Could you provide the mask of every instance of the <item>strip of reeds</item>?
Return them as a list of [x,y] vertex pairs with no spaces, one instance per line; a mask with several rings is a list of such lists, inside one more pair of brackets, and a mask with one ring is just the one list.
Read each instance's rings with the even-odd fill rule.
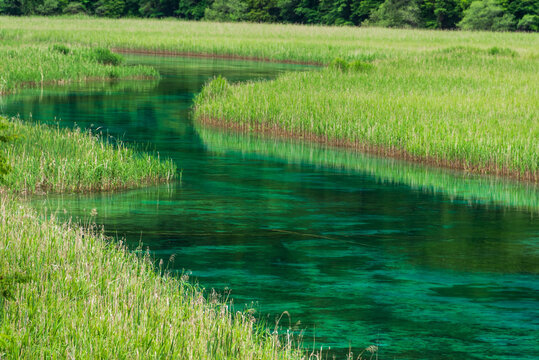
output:
[[120,244],[109,241],[93,229],[86,229],[70,224],[59,225],[54,218],[44,218],[5,195],[0,195],[0,285],[1,289],[0,356],[4,359],[41,359],[45,358],[110,359],[300,359],[302,354],[291,343],[266,331],[248,313],[232,312],[229,305],[209,296],[205,298],[200,290],[182,280],[166,274],[161,266],[157,270],[147,255],[136,254],[128,251]]
[[109,143],[99,135],[88,131],[63,129],[40,124],[34,124],[15,119],[8,120],[0,118],[7,126],[4,130],[7,134],[13,134],[14,138],[2,146],[1,152],[11,169],[1,180],[0,185],[12,192],[19,193],[74,192],[111,190],[136,187],[146,184],[170,181],[176,175],[176,165],[170,160],[162,160],[153,155],[137,152],[121,143]]
[[0,45],[0,94],[12,92],[17,88],[28,86],[41,86],[53,83],[63,83],[90,80],[105,79],[117,79],[154,78],[160,76],[154,68],[140,66],[126,66],[111,62],[113,58],[108,58],[106,53],[99,53],[98,50],[76,46],[55,45],[47,46],[30,42],[12,46]]

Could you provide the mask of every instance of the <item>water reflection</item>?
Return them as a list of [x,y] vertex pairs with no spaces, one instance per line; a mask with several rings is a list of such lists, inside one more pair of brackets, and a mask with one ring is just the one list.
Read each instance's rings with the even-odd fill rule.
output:
[[539,212],[539,187],[532,183],[519,183],[514,181],[492,176],[480,176],[467,174],[457,171],[436,168],[394,159],[386,159],[371,155],[292,140],[274,139],[262,135],[231,132],[225,132],[202,125],[198,125],[197,130],[209,151],[220,153],[237,153],[247,160],[259,157],[272,158],[284,161],[289,164],[310,165],[320,168],[328,167],[337,168],[372,176],[377,181],[389,184],[403,184],[408,185],[412,188],[429,193],[441,193],[447,195],[451,201],[466,203],[470,205],[479,203],[488,205],[511,206],[532,212]]

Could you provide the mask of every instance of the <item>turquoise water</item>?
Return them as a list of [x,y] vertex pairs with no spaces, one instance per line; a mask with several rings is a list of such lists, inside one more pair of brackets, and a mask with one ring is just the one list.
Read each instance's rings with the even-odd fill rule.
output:
[[[539,330],[539,193],[537,188],[489,178],[466,177],[456,173],[312,145],[227,133],[201,127],[188,118],[192,99],[207,79],[219,73],[233,81],[269,79],[284,71],[303,70],[299,66],[213,60],[132,56],[128,61],[156,66],[163,76],[159,81],[96,83],[28,90],[0,100],[0,112],[64,126],[100,129],[105,135],[143,145],[175,160],[182,171],[180,183],[114,193],[39,197],[31,200],[35,206],[89,222],[92,208],[99,214],[91,219],[104,226],[107,233],[126,238],[131,247],[142,243],[174,270],[186,271],[204,287],[229,294],[238,309],[255,306],[260,316],[272,324],[285,310],[291,314],[291,324],[305,330],[305,345],[328,348],[342,359],[350,347],[356,354],[368,345],[378,345],[380,359],[538,359]],[[289,327],[286,315],[281,324]]]

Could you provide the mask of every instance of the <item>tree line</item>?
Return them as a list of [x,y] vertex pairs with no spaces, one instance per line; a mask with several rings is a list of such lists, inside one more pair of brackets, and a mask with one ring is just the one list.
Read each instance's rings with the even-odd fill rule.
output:
[[192,20],[236,21],[360,26],[364,25],[406,28],[454,29],[508,31],[539,31],[539,0],[0,0],[0,14],[9,15],[40,15],[83,14],[106,17],[143,17],[154,18],[173,17]]

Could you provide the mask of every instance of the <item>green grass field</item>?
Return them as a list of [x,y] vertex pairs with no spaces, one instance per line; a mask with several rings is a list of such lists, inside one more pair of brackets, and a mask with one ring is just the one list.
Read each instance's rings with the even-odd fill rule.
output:
[[81,131],[56,128],[39,124],[31,124],[15,119],[7,120],[0,117],[0,121],[7,126],[2,132],[12,134],[16,137],[3,146],[1,151],[11,169],[2,179],[0,185],[12,192],[18,193],[73,192],[113,190],[136,187],[146,184],[170,181],[176,175],[176,165],[169,160],[161,160],[148,154],[138,153],[120,143],[114,144],[106,143],[99,135]]
[[230,57],[327,64],[336,58],[372,64],[371,69],[344,72],[333,69],[287,74],[274,81],[232,85],[221,93],[200,97],[197,102],[196,117],[247,129],[264,128],[328,142],[336,142],[392,156],[397,156],[475,172],[500,174],[537,182],[539,178],[539,33],[506,33],[439,31],[285,25],[190,22],[171,20],[116,20],[81,18],[35,18],[2,18],[0,36],[7,47],[20,43],[43,47],[58,43],[81,47],[94,46],[127,50]]
[[248,313],[233,312],[227,303],[213,296],[204,297],[202,292],[185,281],[166,274],[162,265],[157,269],[147,256],[137,255],[105,238],[97,232],[69,224],[59,225],[54,218],[43,218],[11,198],[0,194],[0,289],[1,293],[0,356],[4,359],[34,359],[57,358],[99,359],[300,359],[297,345],[271,334]]
[[[41,86],[53,83],[61,84],[71,82],[102,79],[117,79],[154,78],[160,76],[153,68],[140,66],[130,66],[116,65],[109,63],[110,59],[99,57],[96,51],[86,47],[76,46],[67,46],[63,44],[48,44],[22,43],[9,45],[4,41],[0,46],[0,94],[12,92],[21,87],[30,86]],[[2,25],[0,25],[0,39],[2,39]],[[61,51],[68,51],[67,54]]]

